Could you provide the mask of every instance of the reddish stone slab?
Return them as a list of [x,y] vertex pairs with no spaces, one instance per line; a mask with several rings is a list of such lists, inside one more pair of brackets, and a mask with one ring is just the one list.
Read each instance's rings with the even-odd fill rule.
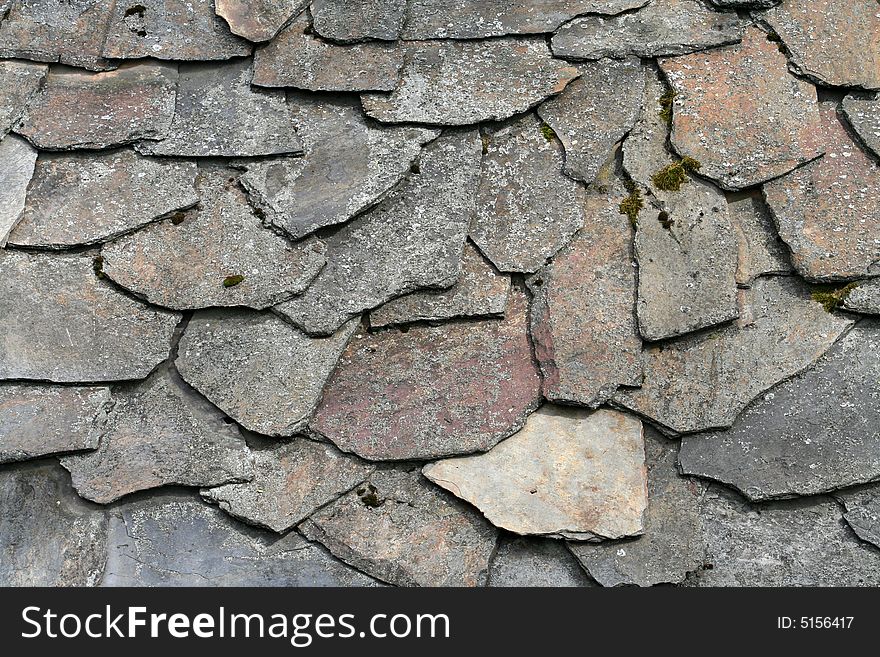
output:
[[254,42],[268,41],[275,37],[278,32],[289,19],[303,11],[309,4],[308,0],[214,0],[216,14],[224,19],[234,34]]

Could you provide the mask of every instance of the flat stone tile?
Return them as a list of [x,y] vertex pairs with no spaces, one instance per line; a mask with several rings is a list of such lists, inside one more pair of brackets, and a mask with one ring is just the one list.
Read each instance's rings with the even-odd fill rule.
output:
[[26,141],[14,135],[6,135],[0,142],[0,247],[4,247],[10,234],[18,224],[26,210],[27,189],[34,173],[38,152]]
[[880,497],[877,486],[865,486],[835,493],[834,497],[843,504],[846,510],[843,518],[860,539],[880,548]]
[[862,141],[876,156],[880,157],[880,99],[873,99],[862,97],[857,97],[850,94],[843,98],[841,109],[849,124]]
[[314,0],[310,8],[315,33],[330,40],[341,42],[354,42],[368,39],[394,41],[398,39],[407,13],[408,0]]
[[735,235],[738,249],[736,279],[737,285],[747,285],[760,276],[771,274],[789,274],[794,271],[788,249],[777,233],[769,208],[758,195],[744,195],[732,198],[728,196],[728,212]]
[[253,42],[262,42],[271,40],[277,35],[279,31],[290,19],[299,14],[309,5],[309,0],[214,0],[215,12],[229,25],[231,32]]
[[590,587],[595,585],[580,567],[570,552],[558,540],[521,537],[501,537],[498,548],[490,566],[488,586],[493,587]]
[[25,113],[28,107],[41,88],[48,72],[48,66],[29,62],[13,61],[0,61],[0,140],[4,137],[16,124]]

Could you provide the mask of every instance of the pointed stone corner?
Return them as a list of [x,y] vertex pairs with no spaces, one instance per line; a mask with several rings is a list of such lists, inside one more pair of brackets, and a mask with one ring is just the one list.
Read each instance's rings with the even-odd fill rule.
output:
[[241,162],[247,171],[240,177],[251,202],[264,214],[264,222],[282,230],[294,239],[300,239],[321,228],[346,222],[369,209],[387,196],[410,172],[426,144],[440,135],[436,130],[406,126],[394,127],[378,127],[366,119],[356,98],[316,96],[300,92],[289,92],[287,97],[305,152],[302,158],[282,157]]
[[806,369],[822,356],[854,324],[851,320],[826,312],[820,303],[813,301],[804,285],[789,277],[767,277],[754,280],[751,290],[742,291],[741,319],[735,324],[648,348],[645,353],[645,377],[642,387],[636,390],[619,391],[613,399],[616,403],[649,418],[670,433],[688,433],[730,427],[741,411],[756,397],[776,384]]
[[325,384],[358,323],[353,321],[343,327],[333,336],[325,338],[311,338],[275,315],[235,311],[204,311],[196,314],[188,324],[180,343],[176,366],[185,380],[245,428],[262,434],[276,436],[291,436],[305,429],[319,402]]
[[585,203],[585,226],[551,262],[526,281],[533,295],[531,307],[531,330],[536,356],[543,372],[543,394],[550,401],[598,406],[612,396],[619,386],[638,386],[642,380],[642,343],[635,320],[636,273],[632,248],[632,229],[626,216],[620,213],[619,205],[626,192],[618,181],[614,180],[604,193],[596,191],[588,194]]
[[637,120],[644,98],[645,69],[638,59],[630,58],[617,61],[611,60],[578,65],[580,77],[569,85],[559,96],[549,100],[538,107],[538,114],[562,143],[565,150],[565,173],[576,180],[591,184],[617,143],[629,132]]
[[880,393],[880,321],[860,322],[808,370],[778,385],[748,408],[728,431],[683,437],[680,458],[682,469],[685,473],[718,480],[735,487],[751,500],[761,500],[819,494],[880,479],[880,413],[876,401]]
[[141,142],[137,147],[141,154],[190,157],[248,157],[301,154],[303,150],[301,141],[297,135],[292,110],[287,105],[283,91],[273,90],[256,90],[251,87],[252,73],[250,60],[244,59],[217,65],[198,64],[180,65],[176,105],[172,122],[166,138],[157,142]]
[[417,166],[406,180],[373,209],[341,227],[325,239],[328,264],[303,295],[277,306],[275,310],[308,333],[314,335],[330,335],[349,320],[398,296],[424,288],[446,289],[456,282],[461,270],[461,256],[474,207],[474,200],[479,177],[480,141],[476,131],[448,133],[426,147]]
[[55,454],[94,449],[98,447],[101,432],[105,424],[110,403],[110,390],[106,387],[74,387],[32,384],[9,383],[0,385],[0,463],[19,461]]
[[201,168],[197,188],[201,202],[198,208],[151,225],[106,245],[103,250],[103,273],[115,282],[152,303],[169,308],[182,309],[234,306],[264,309],[302,293],[326,263],[323,243],[315,240],[293,243],[263,226],[237,185],[235,173],[221,166]]
[[74,487],[81,497],[106,505],[130,493],[173,484],[203,487],[250,480],[255,475],[251,453],[237,428],[224,422],[222,413],[187,388],[173,370],[163,366],[142,382],[118,387],[113,392],[114,407],[110,410],[98,450],[85,454],[65,457],[60,462],[71,474]]
[[533,360],[527,325],[527,300],[524,291],[512,290],[504,319],[447,323],[437,326],[413,326],[407,331],[393,329],[372,333],[359,333],[348,346],[327,385],[312,428],[343,449],[371,460],[427,459],[488,449],[520,428],[540,401],[540,375]]
[[525,537],[502,537],[490,566],[488,587],[592,587],[597,586],[578,564],[573,556],[559,540]]
[[0,334],[6,337],[0,349],[0,379],[28,379],[68,382],[114,381],[143,378],[159,363],[168,357],[174,330],[180,319],[179,314],[148,307],[115,290],[100,278],[99,262],[93,254],[47,254],[13,251],[0,251]]
[[104,153],[43,154],[37,161],[22,219],[9,237],[11,245],[48,248],[62,248],[97,244],[130,232],[165,215],[194,206],[200,201],[195,189],[197,168],[195,163],[166,159],[158,160],[142,157],[129,149]]
[[701,164],[699,173],[729,190],[736,190],[762,183],[787,173],[822,154],[821,127],[815,86],[788,74],[786,58],[763,30],[753,27],[746,30],[741,45],[659,61],[676,94],[674,99],[671,143],[678,153],[692,157]]
[[399,38],[407,12],[408,0],[362,0],[355,2],[348,0],[313,0],[310,8],[315,33],[326,39],[342,43],[369,40],[395,41]]
[[366,113],[377,120],[389,123],[412,122],[439,125],[466,125],[492,120],[502,120],[527,110],[549,97],[562,92],[566,85],[579,75],[576,68],[553,58],[545,41],[539,38],[515,39],[502,38],[488,41],[436,41],[407,43],[400,83],[391,94],[363,94],[362,101]]
[[303,11],[309,4],[309,0],[214,0],[216,14],[225,20],[233,34],[244,38],[252,42],[264,42],[273,39],[279,31],[290,19]]
[[501,272],[534,273],[567,242],[584,224],[584,206],[585,192],[583,186],[563,174],[563,147],[555,137],[547,135],[540,122],[532,113],[484,136],[484,151],[476,211],[470,227],[470,238]]
[[880,548],[880,489],[876,486],[867,486],[835,493],[834,497],[843,504],[846,510],[843,518],[860,539]]
[[795,171],[764,186],[764,195],[781,236],[791,250],[793,264],[801,275],[812,281],[835,281],[856,279],[877,274],[880,270],[880,198],[872,191],[880,186],[880,165],[853,141],[839,119],[835,104],[823,103],[821,107],[822,128],[819,136],[827,152],[823,157]]
[[4,137],[16,124],[25,113],[33,99],[38,93],[48,72],[48,66],[29,62],[15,61],[0,61],[0,140]]
[[480,586],[485,584],[490,560],[496,546],[497,531],[470,508],[432,486],[415,471],[379,470],[357,488],[316,513],[299,527],[306,537],[324,544],[334,555],[362,571],[383,581],[400,586]]
[[644,443],[641,420],[612,410],[589,411],[562,407],[545,406],[531,415],[521,430],[484,454],[445,460],[426,465],[422,472],[428,479],[474,505],[496,526],[521,535],[538,535],[579,540],[603,540],[639,535],[643,530],[643,517],[648,503]]
[[349,491],[368,477],[376,468],[353,457],[342,454],[332,447],[301,438],[274,448],[253,451],[255,477],[251,482],[229,484],[202,490],[202,496],[233,516],[255,525],[283,534],[324,506]]
[[34,174],[38,153],[28,142],[14,135],[0,136],[0,248],[5,247],[10,234],[20,222],[27,208],[27,190]]
[[845,97],[841,105],[842,111],[850,125],[868,149],[872,151],[876,157],[880,157],[880,98],[873,99],[851,95]]
[[635,540],[594,544],[569,542],[568,547],[581,564],[597,582],[606,587],[633,585],[645,587],[661,584],[678,584],[685,580],[688,574],[696,570],[704,564],[704,548],[701,535],[700,508],[706,485],[696,480],[683,477],[678,473],[676,461],[678,450],[675,443],[649,429],[646,433],[646,447],[648,470],[648,503],[644,517],[644,533]]

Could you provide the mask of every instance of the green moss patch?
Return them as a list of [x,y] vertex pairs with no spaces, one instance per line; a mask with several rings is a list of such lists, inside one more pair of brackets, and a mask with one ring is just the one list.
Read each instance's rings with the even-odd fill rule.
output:
[[226,288],[231,288],[237,286],[245,280],[245,276],[240,275],[227,276],[223,281],[223,286]]
[[856,282],[852,282],[842,287],[836,287],[832,285],[819,285],[813,286],[811,293],[811,298],[822,305],[826,312],[831,312],[840,306],[854,289],[860,285]]

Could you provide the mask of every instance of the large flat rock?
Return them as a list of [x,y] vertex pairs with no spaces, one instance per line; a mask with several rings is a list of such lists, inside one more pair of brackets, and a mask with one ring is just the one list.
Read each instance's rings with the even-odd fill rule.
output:
[[584,222],[584,187],[563,174],[563,148],[560,142],[543,134],[541,122],[531,114],[487,134],[475,215],[470,228],[470,237],[500,271],[533,273],[567,243]]
[[350,42],[366,40],[378,40],[393,41],[398,39],[407,11],[408,0],[313,0],[310,8],[315,33],[325,38],[339,42]]
[[372,460],[424,459],[487,450],[519,429],[540,401],[540,376],[533,360],[527,325],[527,300],[522,290],[512,290],[504,319],[445,323],[438,326],[413,326],[407,330],[389,329],[373,333],[359,333],[348,346],[327,386],[312,428],[343,449]]
[[543,375],[543,395],[551,401],[598,406],[612,396],[619,386],[640,385],[642,380],[642,347],[635,316],[636,273],[632,248],[633,231],[626,216],[619,212],[619,200],[627,194],[615,179],[605,194],[595,191],[588,193],[584,207],[585,225],[548,265],[526,281],[534,296],[531,306],[531,334]]
[[172,484],[195,486],[212,486],[251,479],[254,475],[253,462],[248,448],[237,428],[223,422],[223,414],[187,387],[172,369],[163,366],[144,381],[117,387],[113,391],[113,405],[96,451],[62,458],[62,464],[71,474],[74,487],[81,497],[103,504],[112,502],[130,493]]
[[822,305],[812,300],[806,287],[789,277],[768,277],[754,281],[751,289],[741,291],[741,318],[737,323],[648,348],[645,353],[645,379],[640,390],[620,391],[614,398],[615,402],[649,418],[668,432],[687,433],[731,426],[739,413],[756,397],[776,384],[804,370],[820,358],[851,325],[852,321],[826,312]]
[[303,158],[288,157],[254,160],[242,163],[246,170],[241,179],[252,203],[259,208],[266,223],[280,229],[297,240],[321,228],[345,222],[369,209],[385,197],[401,182],[420,155],[423,145],[437,137],[439,133],[435,130],[405,126],[395,127],[379,127],[365,119],[358,100],[344,96],[317,96],[301,92],[288,92],[288,103],[305,151]]
[[578,74],[577,69],[553,57],[544,39],[536,38],[512,39],[503,38],[486,41],[435,41],[406,43],[405,62],[399,83],[391,94],[363,94],[362,99],[366,113],[377,120],[390,123],[411,122],[440,125],[464,125],[493,120],[503,120],[528,109],[563,90]]
[[728,431],[683,437],[680,460],[683,472],[714,479],[735,487],[752,500],[759,500],[818,494],[880,479],[880,409],[876,403],[880,393],[880,321],[860,323],[836,343],[818,363],[805,372],[780,384],[750,406]]
[[271,40],[290,19],[304,10],[309,4],[309,0],[214,0],[216,14],[224,19],[230,28],[231,32],[253,42],[262,42]]
[[38,152],[26,141],[14,135],[7,135],[0,140],[0,247],[5,247],[10,233],[19,223],[27,207],[27,189],[34,173]]
[[108,409],[111,405],[109,388],[96,386],[84,387],[9,383],[0,385],[0,463],[31,459],[46,455],[98,448],[100,436],[106,422]]
[[344,455],[331,446],[303,439],[296,439],[291,442],[270,448],[253,451],[255,478],[249,482],[228,484],[202,491],[202,496],[233,516],[255,525],[265,527],[279,533],[284,533],[327,504],[346,493],[366,479],[375,468],[356,458]]
[[33,99],[39,91],[48,72],[48,66],[29,62],[13,61],[0,61],[0,140],[12,129],[24,114]]
[[143,228],[106,245],[102,252],[104,274],[118,284],[153,303],[170,308],[193,309],[217,306],[245,306],[262,310],[303,292],[325,264],[324,245],[313,239],[294,243],[264,227],[249,205],[237,182],[235,173],[222,166],[201,167],[197,183],[197,191],[201,201],[197,208]]
[[337,557],[372,576],[389,583],[401,586],[479,586],[485,583],[490,560],[496,544],[497,531],[469,507],[434,487],[420,476],[418,471],[381,470],[376,472],[359,487],[317,512],[300,527],[310,540],[320,541]]
[[320,400],[322,390],[336,363],[357,326],[357,321],[347,324],[331,337],[313,339],[274,315],[240,311],[204,311],[196,314],[188,324],[180,343],[176,365],[184,379],[245,428],[263,434],[278,436],[290,436],[306,428]]
[[44,154],[37,160],[22,219],[10,236],[10,243],[17,246],[61,248],[100,243],[132,231],[164,215],[196,205],[200,201],[195,189],[197,168],[194,163],[168,159],[157,160],[140,156],[128,149],[94,154]]
[[127,144],[140,140],[164,139],[170,129],[175,110],[176,88],[178,80],[177,68],[167,64],[134,64],[113,71],[98,73],[88,73],[69,70],[58,70],[48,73],[43,91],[33,99],[18,131],[41,150],[99,149]]
[[521,430],[484,454],[445,460],[426,465],[422,471],[428,479],[474,505],[496,526],[518,534],[587,540],[615,539],[642,533],[647,494],[644,440],[641,421],[613,410],[591,411],[546,405],[531,415]]
[[842,100],[841,109],[849,124],[863,142],[876,156],[880,157],[880,99],[875,99],[848,95]]
[[180,319],[179,314],[147,307],[117,291],[95,275],[93,255],[86,253],[59,255],[6,251],[0,251],[0,332],[4,337],[0,347],[0,379],[33,379],[67,382],[111,381],[143,378],[160,362],[169,356],[173,331]]
[[476,131],[450,133],[433,142],[424,150],[418,167],[376,207],[325,238],[328,264],[304,294],[277,307],[277,311],[310,334],[329,335],[350,319],[391,299],[422,288],[446,289],[456,282],[461,270],[461,258],[469,222],[473,213],[479,175],[480,141]]
[[734,13],[720,13],[712,10],[699,0],[655,0],[642,9],[610,17],[593,14],[579,18],[563,26],[552,38],[552,48],[555,56],[570,59],[600,59],[604,57],[618,58],[631,55],[646,58],[684,54],[739,42],[748,21],[742,20]]
[[195,64],[180,66],[176,109],[167,137],[160,142],[142,142],[137,149],[144,154],[192,157],[246,157],[297,154],[302,152],[302,144],[296,133],[292,110],[287,106],[283,92],[272,90],[259,90],[251,88],[252,72],[249,60],[243,59],[219,65]]
[[700,173],[729,190],[746,188],[785,174],[822,153],[821,128],[815,86],[788,74],[787,59],[761,29],[753,27],[746,30],[741,45],[662,60],[660,64],[675,92],[671,142],[678,153],[692,157],[701,163]]
[[880,167],[876,159],[866,154],[851,138],[838,117],[834,103],[826,103],[821,106],[822,128],[821,137],[826,153],[822,158],[764,186],[764,193],[780,235],[792,251],[792,262],[800,274],[809,280],[820,281],[846,280],[880,273],[880,200],[872,190],[880,186]]

